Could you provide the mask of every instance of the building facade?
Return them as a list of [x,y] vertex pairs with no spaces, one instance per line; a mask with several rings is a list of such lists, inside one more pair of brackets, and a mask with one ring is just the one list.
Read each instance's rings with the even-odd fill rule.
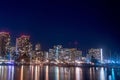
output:
[[100,48],[96,49],[90,48],[92,49],[89,49],[87,57],[87,58],[90,62],[92,59],[98,60],[96,61],[101,62],[103,61],[103,56],[102,49],[98,49]]
[[35,54],[34,52],[35,58],[36,60],[43,61],[44,58],[43,51],[41,51],[41,45],[39,43],[35,45]]
[[10,34],[7,32],[0,32],[0,57],[2,58],[6,56],[9,52],[10,48]]
[[32,50],[32,45],[30,41],[30,36],[24,35],[22,35],[22,36],[16,39],[16,52],[19,54],[19,58],[20,60],[24,58],[25,59],[29,59],[29,58],[32,53],[31,54]]
[[82,60],[82,51],[78,50],[75,48],[63,48],[62,45],[56,45],[58,46],[54,46],[53,49],[49,49],[49,59],[55,60],[61,62],[69,62],[77,60],[79,61]]

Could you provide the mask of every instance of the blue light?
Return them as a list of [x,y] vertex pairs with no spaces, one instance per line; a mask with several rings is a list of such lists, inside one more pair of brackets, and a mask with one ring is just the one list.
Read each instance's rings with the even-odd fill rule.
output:
[[112,80],[116,80],[115,77],[114,69],[112,69]]

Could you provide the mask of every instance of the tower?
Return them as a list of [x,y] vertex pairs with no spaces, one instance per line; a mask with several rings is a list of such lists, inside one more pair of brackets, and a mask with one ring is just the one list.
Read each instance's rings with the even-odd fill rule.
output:
[[10,46],[10,34],[7,32],[0,32],[0,57],[3,57],[1,58],[5,57],[5,55],[9,52]]
[[22,36],[16,39],[16,50],[19,55],[20,55],[20,59],[23,59],[21,58],[25,59],[30,57],[30,54],[32,50],[32,44],[30,42],[30,36],[24,35],[22,35]]
[[43,59],[43,52],[41,50],[41,45],[39,43],[35,45],[35,55],[36,59],[42,61]]

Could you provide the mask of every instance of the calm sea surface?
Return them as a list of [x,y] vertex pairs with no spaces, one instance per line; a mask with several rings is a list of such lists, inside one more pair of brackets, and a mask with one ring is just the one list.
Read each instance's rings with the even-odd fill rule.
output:
[[49,66],[40,66],[36,65],[38,66],[0,66],[0,80],[120,80],[120,69],[118,68],[111,68],[95,67],[88,68],[86,67],[83,68],[79,67],[65,67]]

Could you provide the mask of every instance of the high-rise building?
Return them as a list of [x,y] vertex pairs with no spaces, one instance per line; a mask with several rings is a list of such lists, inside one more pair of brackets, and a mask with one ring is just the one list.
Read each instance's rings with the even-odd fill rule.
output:
[[95,49],[91,48],[93,49],[89,49],[88,53],[89,53],[87,56],[90,62],[91,58],[93,58],[99,61],[99,62],[103,62],[103,56],[102,49]]
[[14,58],[15,60],[16,54],[16,47],[11,46],[10,49],[10,58]]
[[55,57],[58,61],[59,58],[59,54],[60,55],[62,49],[62,45],[56,45],[58,46],[54,46],[54,49]]
[[24,35],[22,35],[22,36],[16,39],[16,52],[20,55],[20,59],[24,58],[25,59],[30,57],[32,50],[32,45],[30,41],[30,36]]
[[82,60],[82,51],[78,50],[76,49],[78,48],[73,48],[69,49],[70,56],[70,60],[73,61],[78,60],[78,61]]
[[10,34],[7,32],[0,32],[0,56],[1,58],[5,57],[5,55],[9,52],[10,46]]
[[44,52],[44,59],[47,60],[48,60],[49,56],[48,58],[48,52]]
[[76,49],[78,48],[63,48],[62,45],[56,45],[58,46],[54,46],[53,49],[49,49],[49,59],[63,61],[61,62],[66,62],[78,60],[78,61],[82,60],[82,51],[78,50]]
[[54,49],[49,49],[49,54],[48,55],[50,60],[54,60],[57,61],[61,58],[60,57],[62,50],[62,45],[57,45],[52,48]]
[[43,52],[41,50],[41,45],[39,43],[35,45],[35,52],[34,56],[35,54],[35,59],[38,60],[43,61],[43,56],[44,58]]
[[75,53],[75,60],[77,60],[81,61],[82,59],[82,51],[78,50],[76,50]]

